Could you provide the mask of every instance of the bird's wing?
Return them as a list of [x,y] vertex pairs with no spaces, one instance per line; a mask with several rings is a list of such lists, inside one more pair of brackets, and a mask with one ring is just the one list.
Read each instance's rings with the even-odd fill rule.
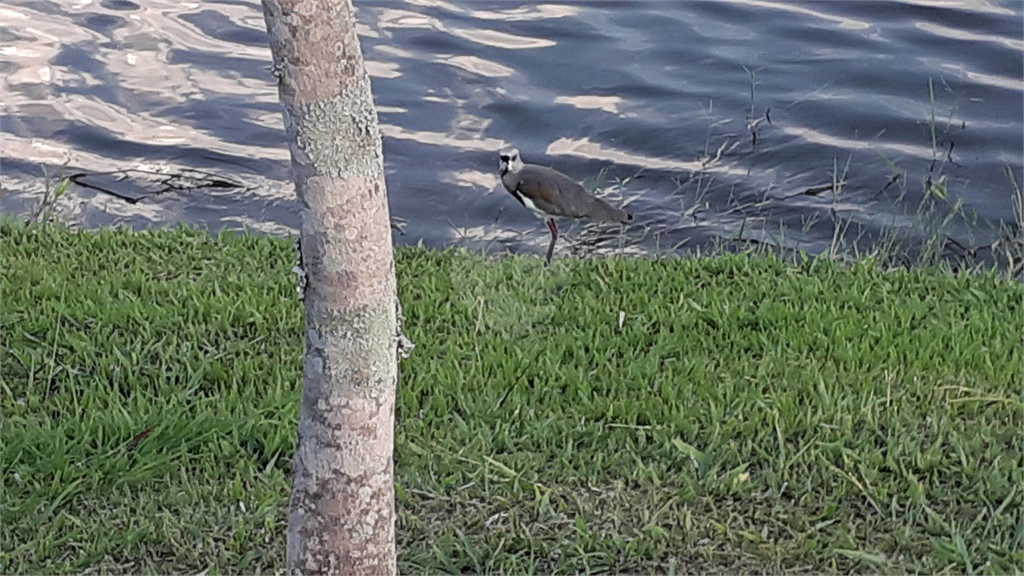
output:
[[631,219],[631,215],[612,206],[603,200],[592,196],[579,184],[560,172],[547,167],[531,165],[527,165],[520,172],[518,187],[520,192],[529,196],[543,211],[556,216],[578,218],[590,218],[599,222],[625,222]]
[[561,173],[545,166],[527,165],[522,168],[519,175],[518,191],[532,199],[535,204],[546,213],[556,216],[577,218],[587,215],[579,211],[585,203],[580,200],[590,197],[580,185]]

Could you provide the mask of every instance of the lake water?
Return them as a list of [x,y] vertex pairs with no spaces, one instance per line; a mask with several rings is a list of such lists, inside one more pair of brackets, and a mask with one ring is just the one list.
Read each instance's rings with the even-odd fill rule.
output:
[[[534,3],[417,0],[406,2],[357,1],[361,38],[381,121],[389,195],[397,242],[543,253],[549,238],[543,225],[503,190],[497,175],[497,150],[515,144],[528,162],[552,165],[638,214],[634,224],[622,230],[570,224],[561,254],[601,248],[629,252],[684,251],[726,239],[826,252],[836,239],[870,241],[882,229],[919,226],[954,213],[941,231],[964,250],[985,246],[1017,227],[1013,196],[1021,184],[1024,126],[1024,13],[1021,2],[760,2]],[[180,222],[282,235],[295,234],[299,221],[261,6],[254,1],[186,2],[151,0],[12,1],[0,5],[2,87],[2,211],[21,214],[33,211],[46,185],[41,171],[81,175],[56,207],[62,220],[79,226],[167,226]]]

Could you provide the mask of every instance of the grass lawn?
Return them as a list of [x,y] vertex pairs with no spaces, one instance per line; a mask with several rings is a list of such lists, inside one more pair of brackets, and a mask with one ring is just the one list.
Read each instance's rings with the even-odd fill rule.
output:
[[[488,261],[466,252],[403,248],[396,255],[407,334],[418,346],[401,365],[396,443],[399,559],[402,573],[1022,573],[1024,562],[1024,398],[1022,394],[1022,286],[992,273],[955,276],[939,269],[883,271],[868,262],[846,267],[821,259],[793,265],[771,257],[723,256],[710,259],[562,260],[545,269],[535,257]],[[74,233],[56,226],[24,226],[5,219],[0,227],[2,498],[0,570],[4,573],[262,573],[283,571],[290,470],[301,382],[302,307],[297,298],[290,240],[179,230],[138,233],[106,230]]]

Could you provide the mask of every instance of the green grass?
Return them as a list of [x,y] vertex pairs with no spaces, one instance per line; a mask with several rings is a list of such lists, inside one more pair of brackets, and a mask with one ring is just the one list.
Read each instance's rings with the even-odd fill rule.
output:
[[[821,259],[793,265],[771,257],[733,255],[704,259],[558,261],[548,269],[530,257],[491,262],[465,252],[403,248],[396,255],[407,333],[418,346],[401,366],[396,444],[399,560],[402,573],[653,573],[1022,573],[1024,541],[1024,402],[1021,385],[1022,286],[995,273],[953,275],[940,269],[886,272],[866,261],[849,267]],[[27,226],[3,221],[1,281],[2,467],[2,573],[263,573],[283,570],[290,469],[301,379],[302,310],[294,289],[293,249],[287,240],[189,231],[71,233],[57,226]]]

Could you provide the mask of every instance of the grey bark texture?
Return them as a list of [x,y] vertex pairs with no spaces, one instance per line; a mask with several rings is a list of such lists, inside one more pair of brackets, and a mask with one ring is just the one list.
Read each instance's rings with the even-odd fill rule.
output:
[[288,530],[287,567],[290,574],[395,574],[393,455],[394,409],[397,369],[396,283],[380,134],[368,76],[364,68],[351,0],[262,0],[292,159],[296,189],[302,211],[301,252],[306,323],[303,389]]

